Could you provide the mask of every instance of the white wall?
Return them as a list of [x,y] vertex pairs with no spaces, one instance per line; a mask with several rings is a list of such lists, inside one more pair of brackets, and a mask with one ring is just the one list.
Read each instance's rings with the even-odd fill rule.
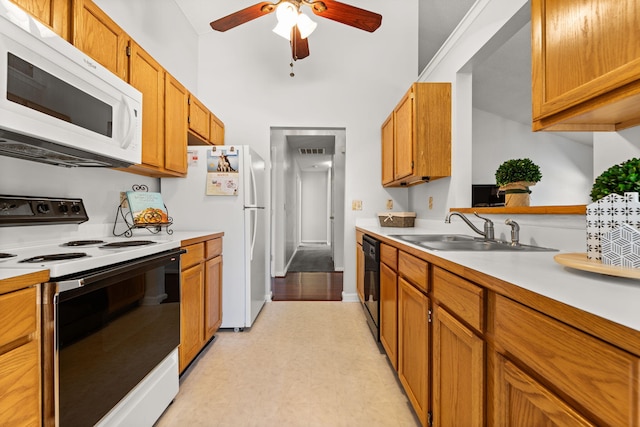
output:
[[[531,205],[566,205],[590,203],[589,194],[592,186],[593,164],[592,147],[568,139],[556,134],[541,132],[531,132],[530,127],[478,109],[473,109],[472,184],[495,184],[495,171],[504,161],[515,158],[529,158],[541,168],[542,180],[531,188]],[[471,205],[471,200],[468,200],[462,207]]]
[[[409,194],[411,209],[417,212],[419,218],[443,220],[450,207],[464,207],[470,205],[471,196],[473,139],[472,78],[471,70],[474,57],[486,49],[486,45],[496,43],[495,34],[506,32],[502,28],[508,25],[514,27],[511,34],[504,34],[504,42],[527,22],[514,24],[512,20],[528,4],[527,0],[478,0],[453,33],[420,76],[419,81],[439,81],[452,82],[452,176],[425,184],[418,185],[409,189]],[[433,209],[428,208],[428,198],[433,198]]]
[[327,243],[329,237],[327,233],[328,213],[327,196],[328,182],[326,173],[312,172],[302,172],[301,177],[302,188],[301,195],[301,243]]
[[[380,186],[380,125],[417,76],[417,0],[406,0],[400,8],[393,2],[382,0],[353,0],[348,3],[383,14],[383,25],[374,33],[363,32],[325,19],[318,19],[318,27],[310,39],[310,56],[294,65],[295,78],[289,76],[290,51],[287,43],[270,32],[274,22],[268,16],[224,33],[211,32],[201,36],[199,46],[199,98],[213,109],[225,123],[227,142],[237,144],[248,144],[268,159],[271,127],[301,127],[308,128],[337,127],[346,129],[345,178],[345,199],[349,208],[351,199],[363,200],[363,211],[345,210],[344,252],[345,256],[344,285],[345,299],[356,300],[355,281],[355,218],[360,217],[373,217],[377,211],[384,210],[385,202],[395,192],[388,192]],[[397,209],[407,210],[406,192],[395,197]],[[258,28],[265,36],[256,37]]]
[[623,162],[632,158],[640,158],[640,127],[635,127],[623,131],[610,133],[600,132],[594,133],[594,154],[593,159],[594,179],[606,170],[612,166]]

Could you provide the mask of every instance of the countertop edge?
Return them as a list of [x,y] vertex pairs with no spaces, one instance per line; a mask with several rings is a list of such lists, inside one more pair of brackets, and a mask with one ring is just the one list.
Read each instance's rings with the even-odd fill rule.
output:
[[31,286],[46,282],[49,280],[49,269],[8,269],[4,271],[0,271],[0,294],[11,292]]

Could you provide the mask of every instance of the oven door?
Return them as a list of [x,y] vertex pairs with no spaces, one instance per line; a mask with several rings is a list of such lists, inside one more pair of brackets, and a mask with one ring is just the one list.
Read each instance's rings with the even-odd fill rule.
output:
[[176,249],[74,277],[67,277],[45,284],[43,305],[45,353],[46,378],[54,377],[54,384],[45,384],[45,419],[60,426],[77,425],[94,425],[103,417],[180,344],[180,256],[181,250]]

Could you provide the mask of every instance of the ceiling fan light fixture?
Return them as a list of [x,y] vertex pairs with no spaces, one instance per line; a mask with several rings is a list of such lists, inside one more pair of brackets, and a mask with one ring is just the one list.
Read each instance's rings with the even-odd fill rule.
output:
[[295,25],[298,18],[298,14],[299,12],[297,7],[291,3],[287,1],[283,1],[276,7],[276,16],[279,24],[287,25],[290,29],[294,25]]
[[291,30],[292,26],[288,26],[285,24],[279,22],[273,29],[272,31],[282,37],[290,41]]
[[273,32],[290,41],[291,37],[291,30],[298,20],[298,10],[293,4],[287,1],[283,1],[276,7],[276,15],[278,23],[274,29],[273,27]]
[[302,39],[306,39],[317,27],[317,23],[312,20],[308,16],[303,13],[299,13],[296,24],[298,27]]

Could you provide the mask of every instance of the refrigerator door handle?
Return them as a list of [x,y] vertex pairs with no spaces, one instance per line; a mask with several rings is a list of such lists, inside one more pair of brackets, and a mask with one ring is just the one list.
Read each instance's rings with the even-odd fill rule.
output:
[[250,198],[251,196],[250,203],[252,205],[257,206],[258,202],[257,197],[257,190],[256,183],[255,174],[252,163],[249,163],[250,167],[249,166],[252,187],[251,185],[251,187]]
[[253,222],[250,252],[250,261],[253,261],[254,253],[254,249],[256,240],[257,230],[257,221],[258,215],[257,210],[252,210],[253,218]]

